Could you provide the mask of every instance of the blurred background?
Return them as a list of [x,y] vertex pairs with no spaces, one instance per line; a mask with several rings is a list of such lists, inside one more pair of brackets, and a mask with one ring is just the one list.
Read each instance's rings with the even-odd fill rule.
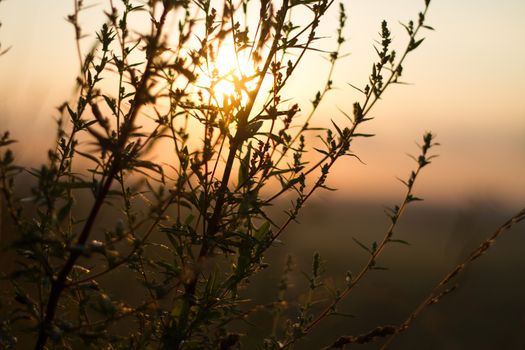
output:
[[[415,164],[405,153],[418,153],[415,144],[426,130],[434,131],[441,146],[434,151],[440,155],[422,174],[416,186],[416,195],[426,200],[411,207],[396,233],[397,237],[411,242],[411,246],[389,246],[380,263],[391,270],[372,273],[345,304],[343,309],[356,317],[349,319],[332,319],[308,338],[300,348],[317,349],[338,334],[360,334],[378,324],[391,324],[403,320],[442,277],[485,237],[525,203],[525,46],[519,44],[525,37],[525,2],[518,0],[499,2],[487,0],[433,0],[427,22],[437,30],[423,33],[428,38],[408,59],[405,65],[404,81],[410,84],[392,87],[372,112],[374,118],[363,131],[374,133],[376,137],[359,140],[352,146],[365,165],[353,159],[339,164],[328,184],[339,191],[318,193],[285,238],[268,259],[277,263],[260,277],[263,281],[279,280],[287,254],[292,254],[298,270],[308,269],[313,251],[319,251],[324,259],[328,277],[341,284],[346,270],[358,271],[367,257],[352,241],[352,236],[368,243],[380,239],[388,224],[382,208],[396,204],[402,199],[403,189],[395,177],[405,178]],[[73,1],[45,1],[5,0],[0,5],[0,41],[4,47],[12,46],[10,52],[0,58],[0,131],[9,130],[15,139],[22,141],[15,148],[18,161],[26,165],[37,164],[45,159],[45,150],[53,145],[58,106],[73,95],[78,66],[72,28],[65,19],[72,11]],[[523,253],[525,228],[522,224],[500,239],[494,248],[461,277],[459,289],[438,305],[431,308],[414,324],[414,328],[399,337],[392,348],[459,349],[525,349],[525,342],[520,335],[525,328],[525,263]],[[336,66],[334,88],[323,101],[315,123],[327,123],[330,119],[343,120],[339,109],[349,111],[359,96],[348,84],[365,87],[375,53],[373,46],[383,18],[389,22],[396,44],[402,47],[406,36],[399,22],[416,19],[424,0],[345,0],[349,20],[343,52],[350,54]],[[292,81],[290,86],[305,113],[329,68],[327,61],[313,53],[302,66],[309,81]],[[85,32],[90,34],[104,21],[96,4],[81,17]],[[322,27],[323,35],[335,35],[337,12]],[[299,272],[289,297],[305,289],[306,284]],[[334,40],[320,42],[330,48]],[[83,41],[86,50],[91,42],[88,38]]]

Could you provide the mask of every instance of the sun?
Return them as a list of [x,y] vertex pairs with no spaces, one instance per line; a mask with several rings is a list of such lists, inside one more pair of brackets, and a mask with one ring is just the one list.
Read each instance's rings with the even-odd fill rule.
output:
[[201,83],[209,92],[210,96],[214,102],[221,106],[227,99],[239,100],[244,104],[248,99],[249,92],[256,88],[259,77],[249,54],[249,50],[236,51],[233,45],[222,44],[214,60],[208,63],[207,73],[202,75]]

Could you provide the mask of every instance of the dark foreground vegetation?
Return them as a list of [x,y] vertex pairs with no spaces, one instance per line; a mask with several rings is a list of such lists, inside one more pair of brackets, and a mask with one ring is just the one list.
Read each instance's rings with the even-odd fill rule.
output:
[[[371,111],[387,89],[403,83],[404,60],[423,43],[422,32],[433,29],[425,23],[430,0],[425,0],[413,21],[401,24],[406,29],[406,41],[395,44],[388,23],[381,23],[368,82],[349,84],[362,95],[350,111],[341,111],[345,122],[331,121],[331,116],[317,116],[321,102],[334,86],[333,69],[344,55],[346,12],[344,4],[328,0],[241,1],[111,0],[102,5],[105,23],[97,30],[95,44],[87,42],[80,22],[87,3],[75,0],[75,11],[67,17],[76,35],[79,73],[75,98],[60,105],[55,148],[49,150],[46,164],[27,168],[18,165],[10,146],[14,141],[7,132],[1,135],[0,186],[2,201],[3,254],[7,269],[3,276],[0,333],[0,343],[3,348],[184,349],[232,349],[239,348],[286,349],[309,347],[341,348],[348,345],[380,342],[385,349],[397,335],[407,330],[428,306],[433,305],[456,289],[456,279],[494,244],[500,235],[525,218],[525,210],[504,221],[481,245],[470,247],[421,303],[402,317],[355,322],[342,306],[358,296],[370,304],[359,313],[389,314],[388,307],[396,302],[379,298],[374,301],[358,292],[368,277],[389,279],[386,255],[409,243],[397,234],[407,207],[422,200],[414,192],[415,182],[434,158],[435,136],[429,132],[420,139],[413,167],[400,180],[405,192],[398,204],[386,209],[382,234],[349,234],[337,253],[347,257],[349,244],[360,249],[359,261],[349,261],[349,271],[326,273],[327,259],[316,250],[306,268],[278,251],[294,229],[303,230],[295,224],[318,191],[331,191],[328,181],[336,163],[360,160],[352,145],[374,135],[363,133],[363,125],[372,118]],[[299,106],[294,91],[286,90],[293,79],[305,79],[301,65],[306,55],[323,54],[330,69],[321,87],[313,87],[310,105]],[[321,45],[321,23],[333,17],[335,8],[338,20],[332,44],[328,48]],[[229,50],[236,67],[224,72],[216,65],[223,51]],[[324,325],[346,325],[335,332],[312,336]],[[328,225],[319,232],[304,231],[304,236],[322,240]],[[404,285],[422,280],[417,274],[403,274]],[[251,287],[269,284],[263,294]],[[264,273],[277,267],[280,278]],[[294,270],[301,272],[303,284],[298,281]],[[22,178],[30,176],[28,191]],[[228,94],[221,91],[223,84],[229,84]],[[23,144],[23,135],[15,137]]]

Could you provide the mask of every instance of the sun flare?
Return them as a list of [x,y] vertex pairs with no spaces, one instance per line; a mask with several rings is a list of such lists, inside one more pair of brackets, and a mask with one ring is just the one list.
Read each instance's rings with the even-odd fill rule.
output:
[[230,99],[240,99],[243,104],[248,100],[248,93],[256,87],[257,77],[257,72],[247,50],[236,52],[232,45],[222,45],[216,56],[214,61],[209,63],[208,70],[201,78],[201,83],[210,93],[212,100],[219,105],[223,105],[224,101]]

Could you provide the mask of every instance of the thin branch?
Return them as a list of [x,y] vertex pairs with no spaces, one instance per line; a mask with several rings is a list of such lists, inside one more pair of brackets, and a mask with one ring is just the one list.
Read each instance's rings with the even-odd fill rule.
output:
[[380,349],[386,349],[399,333],[406,331],[417,317],[429,306],[440,302],[442,298],[448,294],[457,287],[450,284],[465,270],[465,268],[483,255],[495,244],[497,239],[504,233],[520,222],[525,220],[525,207],[505,222],[488,238],[479,245],[479,247],[472,251],[464,260],[448,273],[443,278],[434,288],[430,293],[416,308],[408,317],[405,321],[398,326],[396,330],[387,340]]

